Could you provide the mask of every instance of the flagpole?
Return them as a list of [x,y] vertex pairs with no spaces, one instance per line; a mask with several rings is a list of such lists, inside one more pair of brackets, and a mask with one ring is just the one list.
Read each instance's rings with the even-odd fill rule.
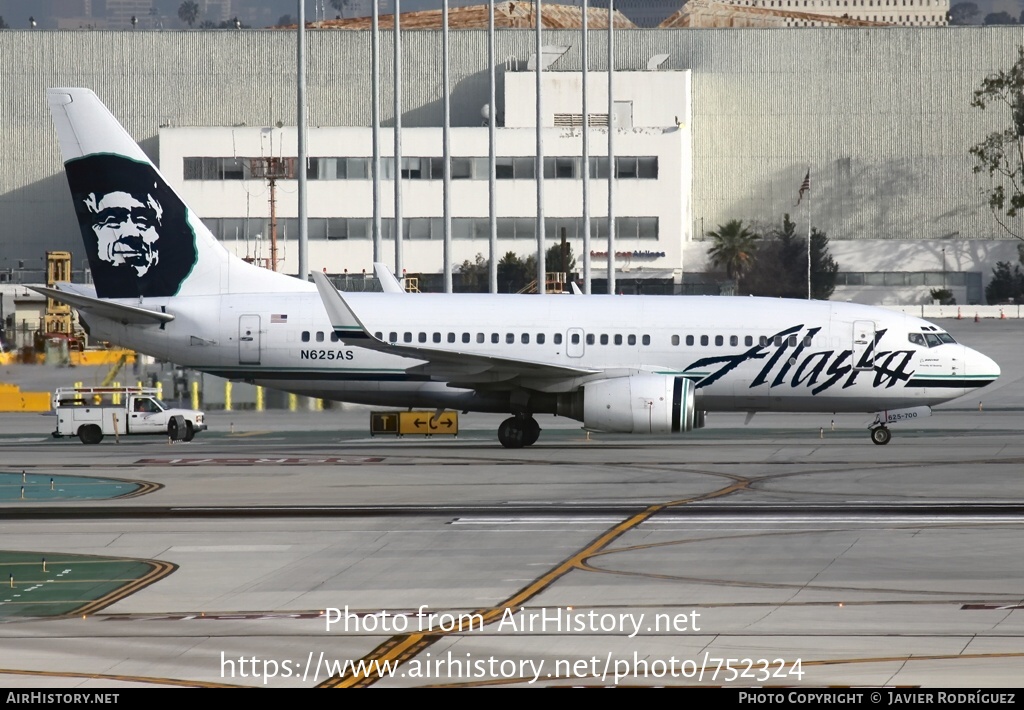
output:
[[[811,276],[812,272],[811,267],[811,195],[808,186],[808,227],[807,248],[807,296],[808,300],[812,300],[812,295]],[[808,185],[809,187],[809,181],[810,165],[807,172],[808,178]]]

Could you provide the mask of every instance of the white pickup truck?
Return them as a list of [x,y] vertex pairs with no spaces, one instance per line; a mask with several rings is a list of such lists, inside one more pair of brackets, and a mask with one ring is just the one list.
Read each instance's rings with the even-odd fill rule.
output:
[[57,388],[51,404],[57,417],[57,429],[51,434],[55,438],[77,436],[85,444],[99,444],[106,435],[114,436],[147,434],[165,436],[172,440],[192,441],[196,433],[207,429],[204,413],[196,410],[172,408],[159,399],[158,390],[154,388],[111,387],[81,387],[77,388]]

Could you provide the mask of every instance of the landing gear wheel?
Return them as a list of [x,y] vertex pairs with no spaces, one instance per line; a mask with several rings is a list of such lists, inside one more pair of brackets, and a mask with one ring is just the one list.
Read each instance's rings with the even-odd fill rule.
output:
[[524,423],[523,446],[532,446],[538,439],[542,430],[536,420],[532,417],[526,417]]
[[891,432],[884,426],[880,426],[872,429],[870,433],[872,442],[877,445],[884,445],[890,442],[891,436]]
[[503,447],[508,448],[522,448],[524,445],[524,428],[522,418],[510,417],[502,422],[498,430],[498,438]]

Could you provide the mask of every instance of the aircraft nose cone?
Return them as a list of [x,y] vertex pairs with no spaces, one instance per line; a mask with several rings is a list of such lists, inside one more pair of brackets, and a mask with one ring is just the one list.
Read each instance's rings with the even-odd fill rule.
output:
[[997,379],[1001,375],[1001,370],[998,364],[992,359],[984,354],[970,348],[965,348],[965,374],[972,380],[976,382],[981,386]]

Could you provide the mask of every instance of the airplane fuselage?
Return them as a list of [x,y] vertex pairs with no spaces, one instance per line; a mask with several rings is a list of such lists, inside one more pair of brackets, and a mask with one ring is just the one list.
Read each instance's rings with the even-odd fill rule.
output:
[[943,331],[919,318],[855,304],[737,297],[553,296],[501,295],[482,298],[469,294],[346,294],[346,299],[366,317],[366,329],[381,341],[422,349],[506,358],[593,371],[570,379],[531,378],[528,374],[497,380],[485,387],[463,388],[416,370],[423,361],[345,344],[336,335],[316,292],[217,295],[124,301],[173,314],[176,319],[163,325],[123,325],[92,316],[87,321],[94,335],[182,365],[228,378],[326,399],[379,405],[440,407],[507,412],[509,391],[534,391],[535,412],[545,412],[544,396],[572,390],[587,381],[632,372],[686,377],[696,382],[697,406],[706,411],[870,411],[935,404],[955,398],[994,379],[985,357],[955,342],[926,342],[923,336]]

